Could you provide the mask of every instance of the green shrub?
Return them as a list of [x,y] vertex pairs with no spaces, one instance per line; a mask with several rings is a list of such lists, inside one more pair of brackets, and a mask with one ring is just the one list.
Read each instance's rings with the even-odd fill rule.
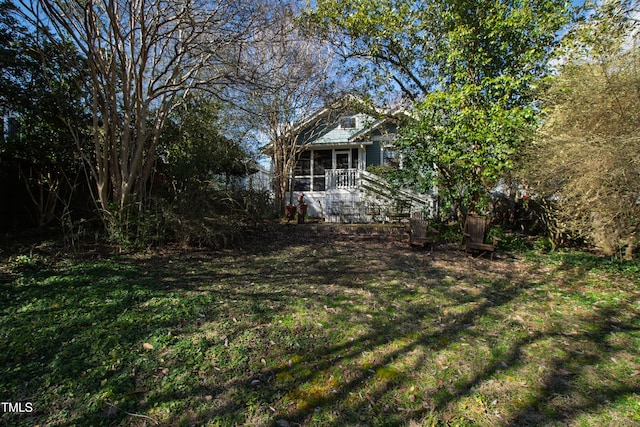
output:
[[462,234],[460,226],[458,223],[450,223],[452,224],[444,223],[436,223],[431,226],[438,231],[438,235],[440,240],[450,243],[460,243],[462,239]]
[[154,199],[146,209],[126,209],[123,214],[114,209],[114,213],[107,216],[107,241],[124,249],[138,249],[172,243],[188,246],[222,248],[231,246],[240,242],[246,228],[255,226],[264,219],[269,217],[274,211],[268,192],[262,191],[223,191],[193,187],[170,197],[167,195]]
[[553,244],[550,238],[548,237],[539,237],[533,241],[533,249],[540,252],[545,253],[551,252],[553,249]]
[[373,165],[367,167],[366,170],[368,172],[388,180],[392,175],[395,169],[395,168],[392,167],[387,165]]

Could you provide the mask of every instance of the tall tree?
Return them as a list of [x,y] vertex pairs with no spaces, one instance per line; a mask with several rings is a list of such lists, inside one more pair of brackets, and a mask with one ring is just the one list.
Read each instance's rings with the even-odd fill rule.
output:
[[331,74],[333,56],[327,45],[314,33],[303,27],[299,19],[299,10],[292,4],[275,1],[270,4],[270,10],[264,14],[267,18],[267,24],[254,35],[253,43],[244,51],[245,65],[254,77],[239,96],[239,105],[257,133],[269,141],[269,150],[272,157],[276,206],[283,213],[287,193],[298,156],[313,135],[302,131],[315,127],[309,123],[301,124],[322,107],[331,103],[337,95],[335,80]]
[[640,41],[639,37],[640,23],[637,19],[640,9],[638,1],[609,1],[587,7],[584,21],[572,29],[565,38],[562,58],[558,63],[558,73],[552,78],[544,99],[546,103],[546,117],[536,141],[522,158],[523,178],[547,206],[547,223],[556,244],[562,244],[563,236],[570,235],[589,240],[611,255],[626,247],[625,258],[631,258],[640,232],[640,101]]
[[[398,144],[408,160],[403,166],[423,175],[459,213],[465,208],[474,209],[502,173],[511,168],[511,157],[530,137],[535,122],[534,89],[543,73],[558,31],[567,21],[567,3],[563,0],[537,0],[526,2],[507,0],[443,0],[426,2],[414,0],[318,0],[314,11],[309,13],[310,18],[324,30],[343,53],[347,65],[355,64],[355,71],[378,88],[386,86],[402,92],[413,107],[413,113]],[[425,166],[433,166],[436,173],[424,174]]]
[[170,111],[184,94],[195,88],[206,85],[210,89],[226,84],[236,76],[236,64],[242,47],[249,37],[254,17],[252,13],[254,2],[249,0],[228,1],[127,0],[98,0],[80,1],[36,0],[28,4],[24,1],[22,8],[34,26],[49,25],[54,33],[69,38],[87,60],[89,72],[89,101],[92,118],[93,156],[84,156],[96,188],[96,198],[103,213],[107,214],[113,209],[120,213],[145,201],[150,187],[149,182],[156,162],[158,141]]

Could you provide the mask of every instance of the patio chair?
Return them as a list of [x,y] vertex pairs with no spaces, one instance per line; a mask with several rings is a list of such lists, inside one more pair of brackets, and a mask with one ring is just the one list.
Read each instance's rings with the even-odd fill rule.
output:
[[468,214],[466,218],[465,223],[462,244],[466,252],[473,250],[483,251],[480,255],[482,255],[487,252],[491,252],[491,259],[493,259],[493,255],[498,242],[500,239],[494,236],[489,236],[493,243],[485,243],[485,239],[487,238],[488,222],[486,218],[476,214]]
[[417,246],[423,247],[427,244],[431,244],[431,252],[433,252],[437,234],[437,230],[429,226],[428,222],[424,218],[422,213],[416,212],[410,217],[409,245],[414,247]]

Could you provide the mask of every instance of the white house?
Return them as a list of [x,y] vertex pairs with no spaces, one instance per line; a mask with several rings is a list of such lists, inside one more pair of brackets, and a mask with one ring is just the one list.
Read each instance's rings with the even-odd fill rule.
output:
[[328,109],[318,112],[314,120],[307,120],[308,125],[299,132],[299,143],[304,146],[295,170],[293,188],[295,194],[303,193],[308,207],[308,216],[324,219],[328,222],[385,222],[408,218],[411,213],[419,211],[430,216],[435,214],[436,198],[431,195],[422,195],[406,190],[393,190],[387,181],[365,170],[370,166],[397,164],[399,160],[392,145],[397,129],[396,121],[392,118],[379,119],[365,113],[353,111],[336,112]]

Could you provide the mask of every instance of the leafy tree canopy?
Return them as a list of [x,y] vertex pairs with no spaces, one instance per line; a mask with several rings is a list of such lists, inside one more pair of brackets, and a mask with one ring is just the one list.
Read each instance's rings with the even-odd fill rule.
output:
[[74,148],[73,139],[69,136],[70,132],[82,131],[82,124],[89,120],[85,103],[86,95],[81,89],[86,77],[86,64],[72,45],[49,35],[44,34],[42,29],[31,31],[19,24],[14,14],[16,10],[14,5],[6,1],[0,7],[3,11],[0,28],[0,106],[20,122],[21,141],[14,140],[19,146],[12,146],[15,156],[37,162],[41,162],[63,152],[68,153]]
[[311,20],[324,29],[343,54],[346,65],[355,68],[356,74],[378,89],[399,89],[411,103],[413,117],[404,125],[405,131],[399,141],[399,147],[408,161],[403,164],[409,173],[425,170],[425,166],[433,166],[438,173],[422,174],[424,180],[438,187],[440,194],[460,212],[464,206],[473,209],[501,174],[511,168],[511,156],[529,139],[536,122],[535,91],[538,80],[543,76],[559,30],[569,20],[568,5],[564,0],[536,0],[527,2],[498,0],[413,1],[409,0],[319,0],[315,10],[309,13]]
[[45,34],[43,29],[31,30],[20,24],[20,20],[16,18],[18,11],[11,2],[2,2],[0,9],[0,116],[9,123],[9,131],[0,138],[0,164],[5,174],[9,168],[20,176],[25,185],[24,189],[33,203],[36,215],[34,221],[36,225],[44,225],[53,220],[59,209],[59,201],[63,199],[69,200],[81,166],[77,149],[85,151],[90,121],[85,105],[86,93],[81,89],[86,78],[85,62],[72,45],[49,34]]
[[220,109],[219,105],[192,95],[173,110],[165,127],[161,140],[161,149],[171,175],[177,185],[186,185],[205,182],[214,175],[240,176],[247,173],[247,155],[239,144],[227,138],[221,134],[219,113]]

